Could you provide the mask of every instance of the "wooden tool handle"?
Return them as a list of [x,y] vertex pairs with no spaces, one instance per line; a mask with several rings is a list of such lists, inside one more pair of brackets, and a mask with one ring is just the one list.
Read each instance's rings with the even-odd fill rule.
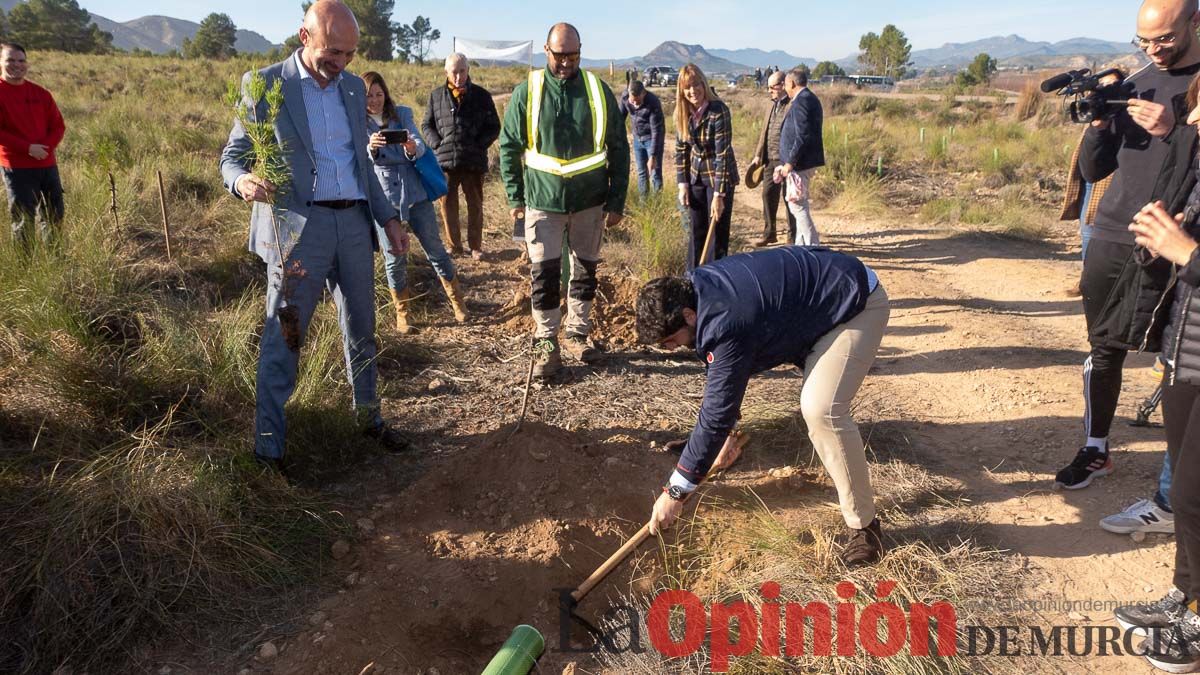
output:
[[708,256],[713,242],[715,230],[717,222],[717,218],[710,218],[709,225],[706,236],[700,259],[696,263],[697,267],[704,265],[708,260]]
[[580,601],[598,585],[650,536],[649,523],[647,523],[619,549],[602,564],[581,584],[570,594],[576,602]]
[[[602,564],[581,584],[570,595],[577,604],[613,571],[635,550],[651,536],[648,522],[634,535]],[[739,456],[742,449],[749,440],[749,435],[736,431],[731,432]],[[713,234],[710,226],[709,240]],[[698,484],[703,485],[708,476]]]

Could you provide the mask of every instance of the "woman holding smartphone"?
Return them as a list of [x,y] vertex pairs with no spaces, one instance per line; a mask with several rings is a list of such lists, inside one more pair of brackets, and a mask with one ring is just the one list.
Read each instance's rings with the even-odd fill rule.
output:
[[[367,129],[370,134],[368,146],[376,175],[388,197],[416,237],[445,289],[457,321],[464,322],[468,317],[456,270],[441,240],[436,213],[423,185],[414,163],[428,150],[416,127],[411,108],[394,104],[386,84],[379,73],[372,71],[362,75],[367,88]],[[387,281],[396,313],[396,330],[407,335],[414,330],[408,319],[408,305],[411,295],[407,282],[407,255],[395,256],[384,249]]]

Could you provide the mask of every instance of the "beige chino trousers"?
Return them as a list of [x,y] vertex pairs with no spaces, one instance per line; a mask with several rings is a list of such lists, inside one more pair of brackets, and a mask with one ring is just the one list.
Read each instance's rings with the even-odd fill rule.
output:
[[817,341],[805,363],[805,374],[801,392],[801,411],[815,450],[836,487],[844,520],[849,528],[864,529],[875,519],[874,495],[863,443],[858,427],[851,414],[851,403],[873,363],[890,315],[889,297],[881,284],[869,296],[864,310],[849,321],[836,327]]

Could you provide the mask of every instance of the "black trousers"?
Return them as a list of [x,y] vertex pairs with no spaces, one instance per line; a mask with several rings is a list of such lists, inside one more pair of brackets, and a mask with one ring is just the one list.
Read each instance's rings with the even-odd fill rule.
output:
[[[1122,370],[1127,353],[1125,349],[1099,344],[1092,340],[1091,350],[1084,366],[1085,430],[1088,436],[1099,438],[1108,437],[1119,399],[1122,382]],[[1102,312],[1111,293],[1123,291],[1114,287],[1133,246],[1093,238],[1089,243],[1088,253],[1084,261],[1081,287],[1085,318],[1090,334],[1093,326],[1103,319]]]
[[1168,500],[1175,515],[1176,556],[1174,582],[1178,588],[1186,594],[1189,600],[1200,598],[1200,511],[1200,387],[1191,384],[1178,383],[1164,386],[1162,403],[1169,458],[1174,472]]
[[13,241],[27,250],[32,244],[31,238],[35,225],[39,237],[44,244],[53,246],[58,242],[59,226],[64,214],[63,190],[57,166],[46,168],[18,169],[3,168],[3,176],[9,204]]
[[[689,187],[688,196],[689,200],[688,211],[690,234],[687,261],[687,270],[695,269],[702,254],[709,226],[712,203],[715,197],[715,190],[704,185],[692,183]],[[707,262],[725,257],[728,253],[733,196],[732,191],[723,197],[724,205],[724,212],[716,224],[713,241]]]
[[[775,183],[771,178],[776,167],[780,166],[779,161],[769,161],[764,168],[762,187],[764,226],[763,238],[769,241],[777,240],[777,232],[776,221],[778,208],[783,191],[784,183]],[[787,244],[794,244],[796,240],[796,223],[794,215],[784,206],[788,225],[787,232]]]

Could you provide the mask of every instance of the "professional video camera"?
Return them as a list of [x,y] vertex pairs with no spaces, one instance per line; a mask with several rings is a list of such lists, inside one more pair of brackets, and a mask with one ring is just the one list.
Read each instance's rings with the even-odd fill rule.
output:
[[1101,80],[1112,75],[1120,77],[1121,72],[1114,68],[1092,74],[1089,69],[1074,70],[1051,77],[1041,83],[1041,91],[1045,93],[1056,92],[1061,96],[1074,98],[1069,105],[1071,119],[1077,123],[1088,123],[1098,119],[1110,119],[1127,106],[1129,99],[1134,97],[1135,91],[1133,83],[1123,79],[1106,85],[1101,84]]

